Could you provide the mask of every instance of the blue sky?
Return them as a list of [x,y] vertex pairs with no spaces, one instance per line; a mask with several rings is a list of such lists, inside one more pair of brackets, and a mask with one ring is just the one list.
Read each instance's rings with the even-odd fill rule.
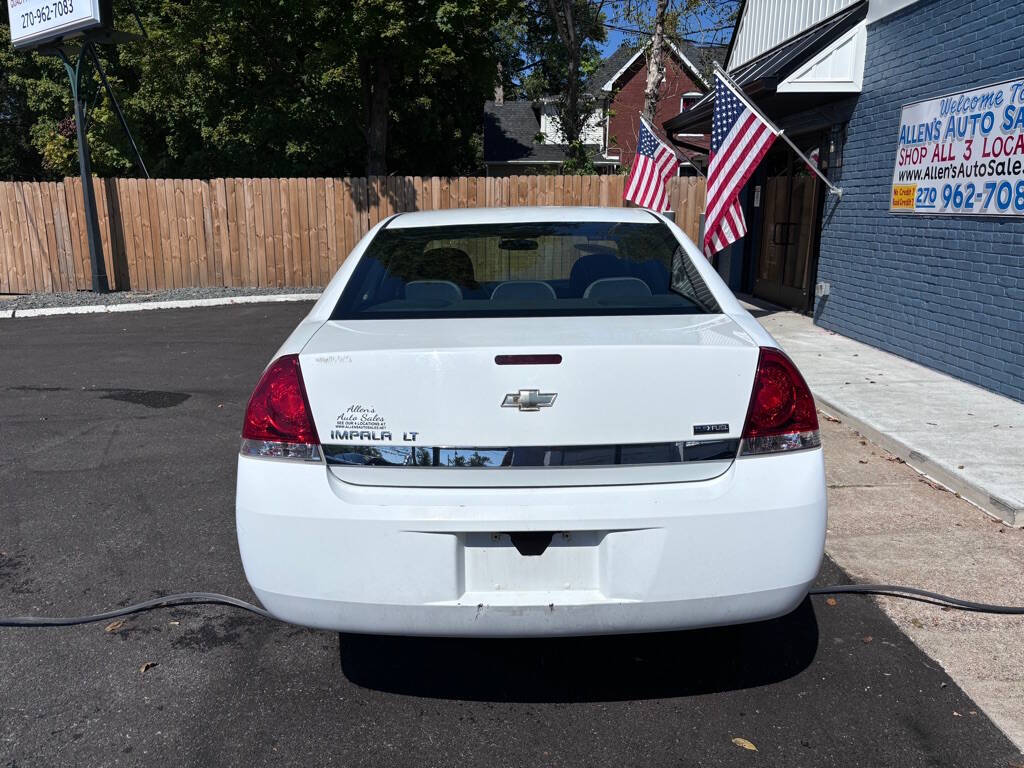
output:
[[607,30],[607,41],[602,46],[602,52],[604,56],[611,54],[621,43],[624,36],[623,33],[617,30]]

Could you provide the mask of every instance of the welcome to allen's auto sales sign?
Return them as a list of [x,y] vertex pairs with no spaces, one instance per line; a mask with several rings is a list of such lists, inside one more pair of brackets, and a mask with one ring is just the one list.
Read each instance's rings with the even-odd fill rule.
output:
[[903,106],[898,147],[889,210],[902,213],[1024,215],[1024,82],[1024,78]]

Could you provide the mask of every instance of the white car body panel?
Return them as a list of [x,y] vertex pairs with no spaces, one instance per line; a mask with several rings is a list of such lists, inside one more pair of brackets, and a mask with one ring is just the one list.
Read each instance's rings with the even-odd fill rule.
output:
[[[736,459],[627,466],[473,468],[344,466],[240,455],[235,516],[246,578],[269,611],[288,622],[343,631],[455,636],[571,635],[680,629],[768,619],[789,612],[803,600],[823,555],[826,509],[823,457],[820,448]],[[415,445],[479,447],[637,444],[693,440],[695,424],[729,424],[718,439],[738,439],[742,430],[760,348],[778,345],[736,300],[701,253],[672,222],[642,209],[542,208],[454,210],[401,214],[381,223],[358,244],[313,308],[275,355],[297,354],[320,442],[343,443],[338,419],[352,406],[371,409],[381,420],[372,445],[404,445],[415,431]],[[662,220],[678,239],[722,310],[722,314],[491,318],[329,320],[333,310],[368,243],[380,229],[466,224],[578,221],[648,222]],[[535,413],[500,407],[504,396],[525,387],[558,394],[554,404]],[[537,557],[519,553],[508,533],[554,532],[550,545]],[[497,366],[495,354],[562,354],[560,365]]]
[[[247,578],[262,603],[277,617],[299,624],[344,631],[455,636],[574,635],[669,630],[769,619],[790,612],[802,601],[820,566],[826,522],[823,459],[820,449],[776,456],[738,459],[726,473],[709,481],[591,488],[419,489],[355,486],[333,479],[324,465],[239,457],[237,508],[238,540]],[[598,540],[587,562],[573,564],[547,559],[559,537],[541,557],[522,558],[535,588],[480,578],[488,571],[467,572],[466,565],[489,552],[466,556],[467,542],[473,534],[490,535],[510,530],[566,532]],[[508,559],[508,539],[493,542],[495,558]]]
[[[416,431],[418,444],[454,446],[597,444],[668,442],[692,438],[694,424],[729,423],[730,433],[715,436],[739,438],[748,403],[759,349],[745,332],[724,315],[585,317],[401,320],[328,321],[304,348],[299,358],[318,433],[324,442],[345,442],[331,437],[341,416],[353,405],[374,409],[392,437],[373,441],[382,444],[403,444],[403,434]],[[558,393],[555,404],[532,414],[501,406],[503,397],[522,388]],[[563,356],[562,364],[537,366],[497,366],[494,361],[496,354],[557,353]]]

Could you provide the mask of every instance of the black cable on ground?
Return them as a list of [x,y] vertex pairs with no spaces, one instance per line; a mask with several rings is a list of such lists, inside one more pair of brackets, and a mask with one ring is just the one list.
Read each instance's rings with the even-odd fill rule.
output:
[[[187,605],[215,604],[241,609],[265,618],[275,619],[267,610],[230,596],[214,593],[190,592],[164,596],[101,613],[76,617],[0,617],[0,627],[48,627],[71,626],[105,621],[155,609]],[[816,586],[808,591],[810,595],[852,594],[880,595],[921,601],[944,607],[976,612],[1010,615],[1024,615],[1024,606],[1005,606],[968,601],[913,587],[878,584]]]
[[856,584],[852,585],[836,585],[809,589],[809,595],[842,594],[840,593],[879,595],[922,601],[946,607],[975,612],[1010,615],[1024,615],[1024,606],[1007,606],[968,601],[913,587],[881,584]]
[[71,626],[110,620],[120,617],[160,608],[188,605],[217,604],[242,609],[266,618],[275,618],[264,609],[236,598],[216,593],[196,592],[189,592],[169,595],[145,601],[124,607],[97,614],[75,617],[0,617],[0,627],[42,627]]

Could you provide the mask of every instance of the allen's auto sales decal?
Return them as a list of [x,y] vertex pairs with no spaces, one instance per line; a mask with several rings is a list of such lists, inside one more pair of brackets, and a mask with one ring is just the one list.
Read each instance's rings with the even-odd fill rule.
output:
[[344,440],[358,440],[381,441],[391,440],[392,436],[384,417],[376,412],[374,408],[357,404],[351,406],[338,417],[335,428],[331,430],[331,439]]
[[[383,415],[377,413],[374,407],[357,404],[353,404],[347,408],[345,412],[338,416],[335,426],[330,431],[330,440],[385,442],[393,440],[392,434]],[[415,431],[404,431],[402,435],[403,442],[416,442],[419,433]]]
[[1002,83],[906,105],[902,109],[897,153],[890,198],[890,210],[897,213],[1024,215],[1024,77]]

